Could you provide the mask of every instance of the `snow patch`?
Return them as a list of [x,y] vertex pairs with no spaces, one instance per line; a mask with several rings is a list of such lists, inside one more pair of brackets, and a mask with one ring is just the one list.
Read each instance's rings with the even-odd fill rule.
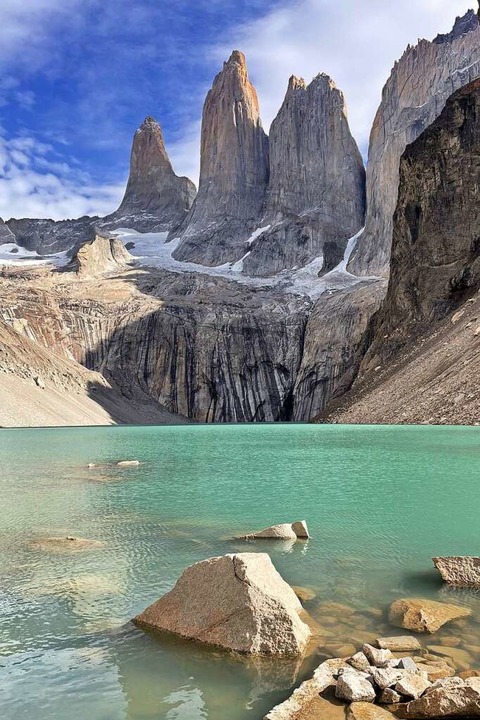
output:
[[31,251],[14,243],[5,243],[0,246],[0,266],[25,266],[48,265],[53,265],[57,267],[64,267],[70,260],[70,252],[66,251],[48,255],[38,255],[36,251]]

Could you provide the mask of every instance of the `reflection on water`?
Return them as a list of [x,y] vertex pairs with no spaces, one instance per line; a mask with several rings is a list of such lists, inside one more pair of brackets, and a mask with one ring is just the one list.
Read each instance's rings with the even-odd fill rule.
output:
[[[180,426],[173,428],[106,428],[47,430],[1,430],[0,439],[2,461],[0,523],[0,706],[5,720],[120,720],[259,720],[268,709],[281,700],[325,658],[391,631],[383,612],[397,596],[426,596],[472,607],[473,619],[451,624],[434,639],[455,636],[470,655],[472,666],[480,668],[480,596],[471,590],[450,590],[441,584],[429,558],[441,554],[472,554],[478,551],[480,428],[353,428],[313,426]],[[305,661],[240,658],[165,636],[150,636],[131,625],[129,620],[170,588],[187,565],[210,556],[239,551],[268,552],[279,571],[291,585],[309,588],[305,605],[316,624],[316,644]],[[309,542],[231,540],[232,536],[277,523],[306,518],[313,538]],[[53,546],[49,539],[71,536],[95,541],[91,547]],[[126,457],[138,458],[143,464],[136,468],[117,468],[114,463]],[[354,615],[338,608],[338,602],[354,607]],[[87,468],[92,461],[103,467]]]

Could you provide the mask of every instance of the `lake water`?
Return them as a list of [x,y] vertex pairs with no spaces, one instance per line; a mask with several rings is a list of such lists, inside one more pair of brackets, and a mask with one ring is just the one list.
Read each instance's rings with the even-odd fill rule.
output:
[[[0,716],[5,720],[200,720],[260,720],[265,712],[288,695],[322,658],[335,654],[335,643],[361,644],[362,638],[389,631],[383,620],[373,618],[371,609],[384,609],[397,597],[420,596],[448,600],[473,607],[474,619],[444,632],[463,634],[475,667],[480,667],[480,602],[474,591],[447,591],[432,568],[431,556],[442,554],[479,554],[480,472],[480,428],[416,427],[354,427],[301,425],[129,427],[0,431]],[[171,588],[184,568],[197,560],[234,551],[269,552],[277,569],[290,584],[312,587],[318,596],[305,606],[325,630],[324,646],[304,661],[247,660],[177,640],[148,636],[127,621]],[[266,541],[247,544],[229,540],[229,536],[296,519],[307,519],[312,539],[292,544]],[[99,548],[83,552],[53,553],[37,542],[43,538],[68,534],[104,542]],[[332,600],[351,605],[359,612],[352,618],[331,616],[320,604]],[[105,464],[133,458],[142,461],[140,468],[87,469],[90,462]]]

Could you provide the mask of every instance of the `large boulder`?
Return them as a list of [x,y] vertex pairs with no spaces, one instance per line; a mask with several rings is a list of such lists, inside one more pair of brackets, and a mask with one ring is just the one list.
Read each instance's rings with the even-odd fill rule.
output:
[[300,616],[302,606],[293,590],[282,578],[276,570],[267,554],[242,553],[211,558],[195,564],[186,569],[172,590],[136,617],[133,621],[141,627],[173,633],[182,637],[241,653],[268,655],[301,655],[305,649],[310,636],[310,629]]
[[471,678],[464,681],[457,677],[438,681],[423,696],[404,705],[399,706],[396,712],[398,717],[414,720],[426,718],[460,717],[480,717],[480,678]]
[[449,584],[461,587],[469,587],[480,588],[480,557],[472,556],[465,556],[461,557],[437,557],[433,558],[433,563],[442,576],[443,580]]
[[392,603],[389,613],[389,620],[394,625],[418,633],[434,633],[447,622],[458,619],[467,617],[471,615],[471,610],[457,605],[442,603],[426,599],[401,599]]

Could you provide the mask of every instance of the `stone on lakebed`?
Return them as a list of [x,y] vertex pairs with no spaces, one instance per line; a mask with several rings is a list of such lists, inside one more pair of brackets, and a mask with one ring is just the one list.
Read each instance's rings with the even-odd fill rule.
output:
[[211,558],[197,563],[185,570],[173,589],[137,616],[134,621],[138,626],[175,634],[182,637],[225,649],[247,654],[297,656],[303,654],[311,634],[310,628],[301,618],[302,606],[294,591],[282,578],[273,565],[269,556],[263,553],[240,553]]
[[426,599],[401,599],[392,603],[389,613],[389,621],[394,625],[418,633],[434,633],[447,622],[471,616],[471,610],[460,606],[435,601]]

